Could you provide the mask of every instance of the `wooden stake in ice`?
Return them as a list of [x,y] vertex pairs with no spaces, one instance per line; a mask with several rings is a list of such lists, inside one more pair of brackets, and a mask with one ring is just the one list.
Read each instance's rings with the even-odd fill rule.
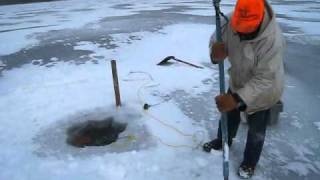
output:
[[116,64],[116,60],[111,60],[111,64],[112,72],[113,80],[115,95],[116,105],[117,107],[121,106],[120,92],[119,87],[118,77]]

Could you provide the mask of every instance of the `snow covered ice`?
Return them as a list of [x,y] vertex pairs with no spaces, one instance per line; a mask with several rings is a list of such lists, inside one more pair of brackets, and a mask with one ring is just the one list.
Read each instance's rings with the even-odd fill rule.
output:
[[[54,180],[63,179],[92,180],[113,179],[117,180],[144,179],[202,179],[222,179],[222,152],[203,153],[199,147],[202,142],[216,136],[219,114],[213,101],[214,96],[218,93],[218,68],[210,64],[208,49],[209,38],[214,29],[214,11],[210,1],[171,0],[129,0],[125,1],[105,0],[68,0],[37,3],[0,6],[0,180]],[[320,179],[320,97],[320,86],[317,79],[320,73],[319,53],[320,49],[320,1],[282,0],[272,0],[271,2],[287,40],[287,53],[285,61],[286,73],[286,88],[283,98],[284,110],[277,125],[269,126],[264,149],[254,179],[262,180],[281,179],[298,180],[302,179],[315,180]],[[111,115],[128,123],[127,129],[119,135],[122,139],[108,146],[102,147],[76,148],[66,144],[66,129],[75,123],[85,121],[93,118],[102,119]],[[246,134],[246,124],[242,124],[234,144],[230,149],[230,179],[237,179],[236,170],[241,162]],[[120,88],[123,107],[115,109],[110,62],[113,58],[117,60]],[[170,55],[203,66],[205,69],[198,69],[179,63],[174,63],[168,66],[157,66],[157,62]],[[222,0],[222,10],[226,13],[232,11],[235,0]],[[142,109],[144,103],[160,105],[152,106],[147,112]]]

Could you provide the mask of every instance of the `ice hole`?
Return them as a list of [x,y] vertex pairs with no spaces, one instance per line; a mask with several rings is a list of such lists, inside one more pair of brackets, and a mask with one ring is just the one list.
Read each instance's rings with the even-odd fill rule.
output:
[[114,117],[109,117],[103,120],[90,120],[80,123],[74,125],[67,129],[67,143],[70,145],[77,147],[82,148],[86,146],[103,146],[108,145],[117,141],[121,132],[125,131],[127,124],[125,123],[121,123],[114,120]]

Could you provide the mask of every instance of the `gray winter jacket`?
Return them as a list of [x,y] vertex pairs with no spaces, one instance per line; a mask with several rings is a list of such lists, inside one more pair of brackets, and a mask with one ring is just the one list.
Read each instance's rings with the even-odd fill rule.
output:
[[[254,39],[241,41],[239,37],[232,29],[230,23],[224,23],[222,31],[223,36],[222,39],[226,46],[228,54],[228,59],[231,65],[228,71],[229,73],[229,83],[231,91],[238,94],[247,106],[246,112],[250,114],[263,110],[268,109],[279,101],[283,91],[284,81],[283,58],[283,54],[285,47],[285,42],[280,29],[276,21],[274,12],[273,11],[268,3],[266,3],[265,14],[258,36]],[[212,34],[210,42],[210,49],[215,40],[215,34]]]

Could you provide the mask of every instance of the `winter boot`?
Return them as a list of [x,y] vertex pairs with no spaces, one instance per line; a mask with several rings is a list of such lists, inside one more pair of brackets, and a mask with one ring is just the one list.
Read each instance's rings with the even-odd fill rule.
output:
[[245,179],[249,179],[253,176],[255,168],[254,166],[250,166],[242,164],[241,164],[238,170],[238,174],[240,178]]
[[[203,145],[203,151],[208,152],[210,152],[212,149],[217,150],[221,150],[222,148],[222,142],[221,140],[217,138],[218,139],[211,140],[213,141],[208,142]],[[229,141],[228,144],[230,146],[232,145],[232,141]]]

